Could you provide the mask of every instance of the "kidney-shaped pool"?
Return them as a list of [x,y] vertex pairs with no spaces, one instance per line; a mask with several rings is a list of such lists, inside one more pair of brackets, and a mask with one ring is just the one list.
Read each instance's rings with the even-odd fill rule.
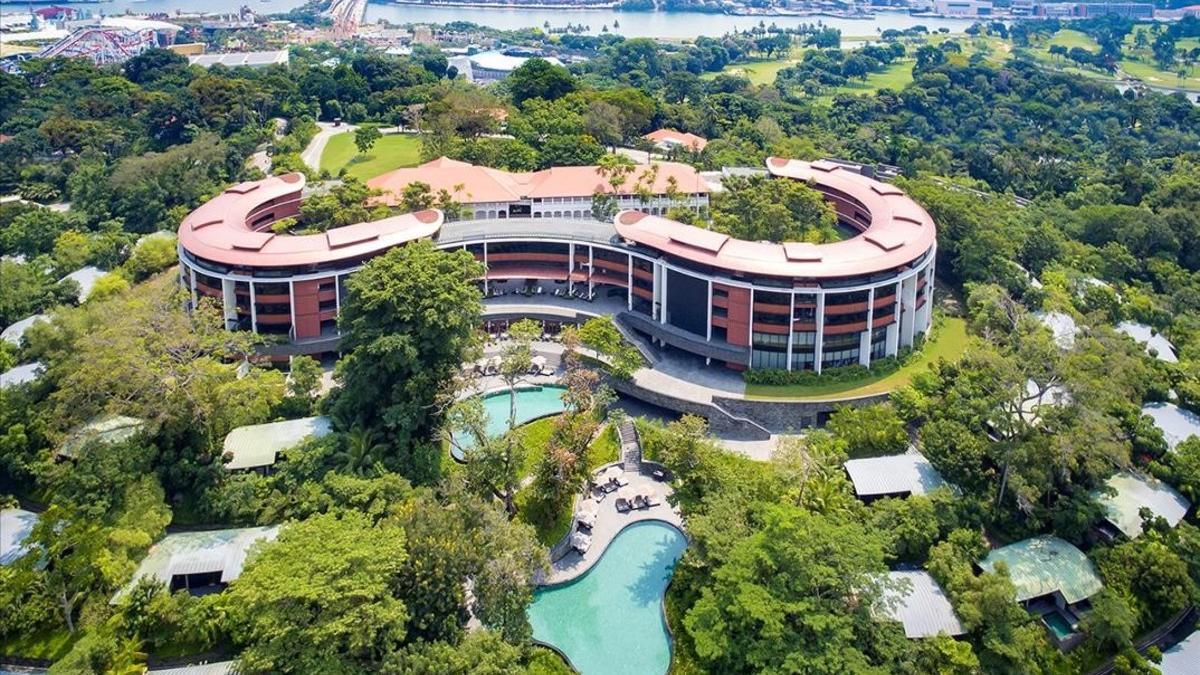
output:
[[620,532],[593,568],[572,582],[539,590],[528,610],[534,638],[562,650],[582,675],[634,674],[639,675],[660,675],[667,672],[670,664],[671,645],[663,615],[663,596],[674,566],[688,544],[685,537],[676,527],[661,521],[643,521],[629,526]]

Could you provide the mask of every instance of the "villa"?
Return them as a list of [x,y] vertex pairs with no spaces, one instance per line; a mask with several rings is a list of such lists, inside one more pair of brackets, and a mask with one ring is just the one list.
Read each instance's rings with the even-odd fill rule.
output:
[[1167,338],[1149,326],[1140,323],[1129,321],[1123,321],[1117,326],[1116,330],[1128,336],[1145,347],[1146,353],[1164,362],[1173,363],[1178,362],[1174,347]]
[[936,636],[940,634],[955,636],[964,634],[966,630],[954,611],[950,601],[941,587],[927,571],[891,571],[887,574],[891,580],[899,583],[899,587],[886,590],[882,597],[878,613],[887,618],[902,623],[907,638],[916,639]]
[[0,389],[18,386],[35,381],[41,374],[44,370],[44,364],[40,362],[35,362],[16,366],[0,374]]
[[642,137],[652,143],[655,148],[663,152],[669,152],[678,148],[683,148],[693,152],[702,152],[708,143],[708,140],[695,134],[664,128],[646,134]]
[[1154,402],[1143,405],[1141,410],[1142,414],[1150,416],[1158,429],[1162,432],[1169,450],[1173,450],[1181,443],[1193,436],[1200,436],[1200,415],[1171,403],[1161,402]]
[[[288,341],[263,349],[272,358],[338,351],[337,319],[345,292],[345,280],[371,258],[416,239],[429,239],[442,249],[466,249],[484,264],[485,320],[491,299],[517,285],[546,300],[525,304],[524,317],[562,320],[561,305],[575,304],[579,312],[610,315],[627,331],[688,355],[730,369],[765,368],[814,370],[856,364],[866,366],[912,345],[931,328],[937,233],[931,217],[900,189],[837,164],[772,158],[765,165],[775,180],[805,180],[834,205],[840,223],[859,234],[831,244],[747,241],[638,210],[621,211],[610,223],[584,219],[583,197],[604,183],[590,167],[556,168],[534,174],[512,174],[446,160],[382,176],[371,183],[393,193],[414,180],[427,181],[435,190],[465,183],[474,200],[475,219],[447,223],[439,211],[422,211],[301,236],[271,233],[271,223],[297,214],[306,182],[300,173],[276,176],[231,187],[187,216],[179,226],[180,281],[196,303],[201,296],[217,299],[230,329],[286,336]],[[690,167],[678,189],[701,204],[708,194]],[[665,180],[676,169],[664,162],[656,180]],[[561,204],[544,200],[553,194],[564,200]]]
[[121,415],[109,415],[96,418],[71,432],[58,449],[57,454],[59,458],[73,459],[80,450],[94,443],[109,445],[125,441],[144,430],[146,426],[145,420]]
[[225,438],[223,446],[227,471],[252,470],[267,473],[277,460],[279,454],[308,440],[325,436],[333,431],[329,417],[317,416],[234,428]]
[[21,509],[14,508],[0,510],[0,565],[9,565],[14,563],[28,552],[25,541],[31,533],[37,520],[37,514]]
[[50,317],[44,314],[36,314],[17,321],[5,328],[0,334],[0,338],[13,345],[20,346],[24,337],[25,332],[32,326],[37,323],[44,321],[48,321]]
[[1030,611],[1040,616],[1051,636],[1060,649],[1069,650],[1079,643],[1083,636],[1078,630],[1079,618],[1090,610],[1089,599],[1102,589],[1102,583],[1093,565],[1083,552],[1068,542],[1054,536],[1038,536],[992,550],[978,565],[986,572],[996,572],[999,565],[1004,564],[1016,589],[1016,599]]
[[1036,312],[1032,315],[1047,328],[1051,331],[1054,340],[1061,350],[1069,350],[1074,346],[1075,340],[1080,331],[1077,323],[1073,317],[1061,312]]
[[[599,166],[574,166],[556,167],[534,172],[509,172],[442,157],[416,167],[397,169],[367,181],[367,186],[384,192],[379,201],[390,206],[398,205],[405,187],[416,182],[427,184],[434,195],[444,189],[471,213],[474,219],[537,218],[592,219],[593,195],[597,193],[615,193]],[[709,186],[693,167],[675,162],[656,162],[637,167],[615,191],[618,208],[635,209],[656,215],[665,215],[669,208],[677,206],[695,209],[708,205]]]
[[80,290],[77,299],[80,302],[85,302],[90,295],[97,281],[107,273],[94,266],[87,266],[74,271],[63,277],[60,281],[65,281],[69,280],[73,281],[78,285]]
[[[1107,525],[1131,539],[1142,535],[1141,509],[1148,509],[1154,516],[1163,518],[1173,528],[1185,517],[1190,508],[1190,502],[1169,485],[1155,478],[1123,471],[1106,481],[1106,486],[1115,491],[1115,495],[1096,494],[1098,501],[1105,507]],[[1111,538],[1117,533],[1102,527],[1102,532]]]
[[865,501],[888,497],[902,497],[925,494],[948,484],[940,474],[924,456],[913,450],[904,454],[849,460],[844,463],[844,468],[853,484],[856,495]]
[[161,582],[172,592],[183,589],[194,595],[218,592],[240,576],[248,552],[256,542],[274,540],[279,534],[279,526],[239,528],[169,534],[152,546],[132,577],[132,581],[115,595],[111,602],[115,603],[133,588],[139,579],[148,577]]

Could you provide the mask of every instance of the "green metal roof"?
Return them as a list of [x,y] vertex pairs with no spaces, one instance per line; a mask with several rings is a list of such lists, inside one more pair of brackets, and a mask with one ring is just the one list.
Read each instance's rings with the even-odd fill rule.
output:
[[1103,585],[1091,562],[1082,551],[1062,539],[1051,536],[1038,536],[992,550],[979,564],[984,571],[994,572],[998,563],[1002,562],[1006,564],[1010,577],[1017,591],[1017,600],[1021,602],[1056,592],[1060,592],[1068,603],[1074,603],[1088,598],[1100,591]]
[[278,535],[279,526],[238,528],[169,534],[151,547],[146,557],[142,560],[128,585],[117,593],[112,599],[114,603],[132,588],[141,577],[151,577],[169,586],[173,576],[220,572],[222,583],[228,583],[240,576],[248,550],[256,542],[263,539],[272,540]]
[[87,445],[94,442],[106,444],[120,443],[140,432],[146,427],[146,421],[141,419],[122,415],[109,415],[94,419],[73,431],[63,443],[59,450],[59,454],[68,457],[74,457],[76,453]]
[[1107,486],[1115,490],[1116,494],[1112,496],[1095,493],[1098,500],[1105,508],[1107,513],[1106,519],[1130,538],[1135,538],[1142,533],[1141,508],[1147,507],[1157,516],[1164,518],[1171,526],[1175,526],[1184,517],[1191,506],[1190,502],[1169,485],[1157,479],[1123,471],[1106,481]]
[[328,417],[317,416],[277,422],[239,427],[230,432],[225,438],[223,448],[224,452],[232,456],[226,465],[229,470],[247,469],[275,464],[277,454],[293,447],[310,438],[319,438],[331,432],[332,428]]

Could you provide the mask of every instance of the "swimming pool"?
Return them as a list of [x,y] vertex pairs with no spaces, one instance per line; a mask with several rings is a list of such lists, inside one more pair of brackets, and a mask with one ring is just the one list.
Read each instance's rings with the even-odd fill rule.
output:
[[[545,416],[561,413],[564,409],[562,394],[566,388],[550,385],[548,386],[522,387],[515,390],[516,402],[516,422],[518,426]],[[489,437],[502,434],[506,431],[510,407],[510,392],[503,391],[483,395],[483,406],[488,419],[486,432]],[[461,460],[461,455],[456,447],[452,445],[450,450],[454,456]]]
[[1042,616],[1043,621],[1057,640],[1061,641],[1073,634],[1075,632],[1071,625],[1063,615],[1057,611],[1053,611]]
[[574,582],[537,591],[528,612],[534,638],[562,650],[582,675],[636,674],[651,675],[666,673],[670,665],[671,645],[662,612],[663,595],[674,566],[686,547],[686,538],[676,527],[660,521],[644,521],[629,526],[617,535],[596,565]]

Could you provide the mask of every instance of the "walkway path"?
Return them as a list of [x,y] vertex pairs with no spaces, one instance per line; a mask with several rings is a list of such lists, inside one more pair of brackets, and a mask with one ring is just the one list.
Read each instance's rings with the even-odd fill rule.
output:
[[354,125],[344,124],[337,126],[328,122],[318,122],[319,131],[312,139],[308,145],[301,153],[301,158],[305,164],[315,171],[319,171],[322,154],[330,138],[341,133],[353,132],[358,128]]
[[[646,520],[660,520],[671,524],[683,531],[683,520],[677,509],[667,502],[672,490],[669,484],[655,480],[650,474],[634,471],[625,471],[623,475],[629,485],[605,496],[598,501],[593,497],[582,499],[576,504],[577,512],[582,509],[594,509],[597,514],[596,522],[590,532],[592,543],[587,552],[582,554],[573,549],[559,559],[552,562],[549,573],[536,581],[541,585],[551,585],[564,583],[582,576],[599,560],[613,539],[628,525]],[[617,495],[626,493],[648,495],[657,505],[646,509],[618,512],[615,506]],[[598,470],[598,474],[613,465],[607,465]]]

